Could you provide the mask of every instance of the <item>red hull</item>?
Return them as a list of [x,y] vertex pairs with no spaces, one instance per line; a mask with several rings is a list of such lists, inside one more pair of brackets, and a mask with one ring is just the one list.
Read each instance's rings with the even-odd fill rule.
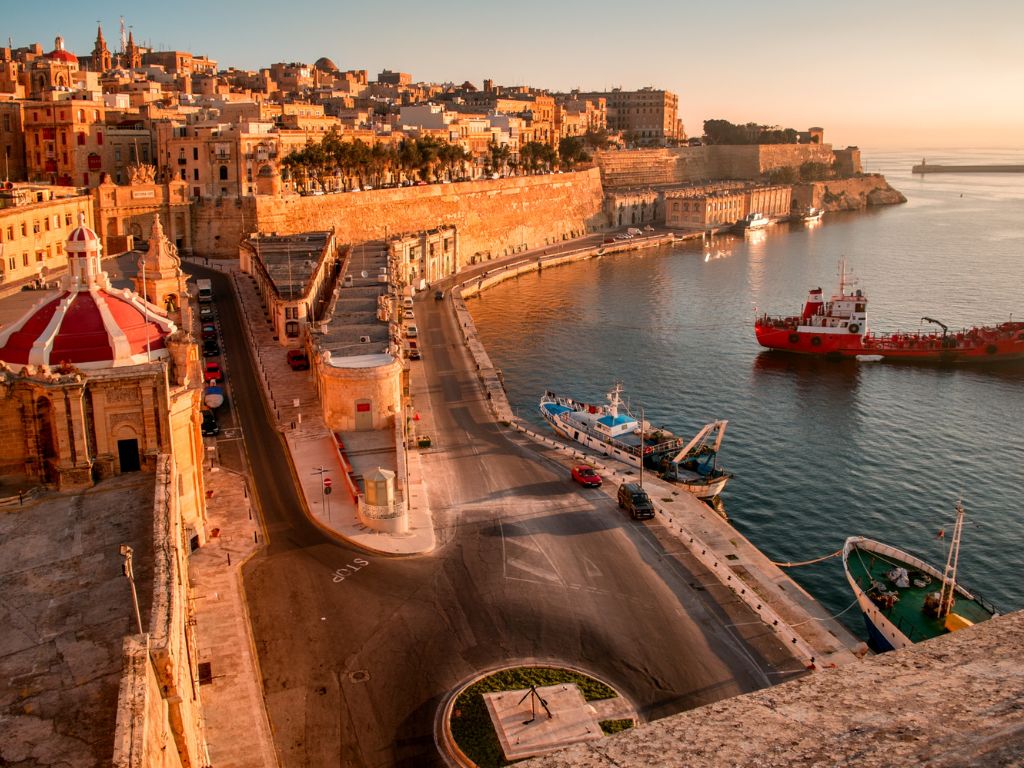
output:
[[797,328],[798,318],[775,318],[761,317],[754,323],[758,343],[769,349],[806,354],[839,357],[853,357],[861,355],[879,356],[887,360],[930,362],[991,362],[1024,359],[1024,323],[1014,322],[992,327],[974,328],[944,336],[940,334],[864,334],[841,332],[811,332]]

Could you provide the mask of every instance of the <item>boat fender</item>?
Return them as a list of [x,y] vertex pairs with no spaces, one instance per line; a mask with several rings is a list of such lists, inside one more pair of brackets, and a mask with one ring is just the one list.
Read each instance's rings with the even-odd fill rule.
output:
[[816,347],[821,345],[822,341],[820,336],[814,336],[811,340],[811,345]]
[[854,333],[858,333],[860,329],[859,324],[855,323],[852,323],[848,326],[849,332]]
[[986,353],[992,355],[990,354],[995,354],[998,350],[997,346],[994,344],[989,344],[986,348]]
[[798,344],[800,336],[796,333],[791,333],[788,338],[789,342],[792,344]]

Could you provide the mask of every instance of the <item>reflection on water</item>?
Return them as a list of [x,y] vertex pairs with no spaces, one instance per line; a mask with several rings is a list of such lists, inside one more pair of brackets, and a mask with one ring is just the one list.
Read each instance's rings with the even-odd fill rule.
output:
[[[1024,524],[1019,493],[1024,481],[1024,364],[957,368],[827,360],[761,351],[753,336],[754,307],[778,315],[798,312],[810,287],[835,288],[838,256],[846,255],[869,299],[869,323],[878,330],[916,329],[922,316],[938,317],[953,328],[1007,319],[1009,313],[1024,314],[1024,262],[1015,239],[991,240],[992,231],[1020,231],[1019,213],[1024,179],[910,179],[909,168],[921,157],[889,155],[890,182],[910,198],[910,205],[827,215],[819,226],[776,225],[756,239],[723,236],[664,249],[602,258],[520,277],[469,303],[490,357],[503,371],[512,406],[543,430],[536,403],[546,388],[588,400],[600,400],[613,380],[623,380],[633,405],[643,404],[648,419],[686,436],[715,418],[730,419],[721,462],[737,475],[724,494],[732,523],[775,561],[804,561],[838,549],[847,535],[862,534],[886,541],[942,563],[946,555],[934,532],[952,520],[954,503],[963,496],[970,524],[961,550],[963,578],[1004,609],[1024,608],[1024,580],[1005,575],[1024,573]],[[837,613],[852,602],[839,562],[833,560],[794,571],[792,576]],[[853,610],[843,617],[859,632],[860,620]]]

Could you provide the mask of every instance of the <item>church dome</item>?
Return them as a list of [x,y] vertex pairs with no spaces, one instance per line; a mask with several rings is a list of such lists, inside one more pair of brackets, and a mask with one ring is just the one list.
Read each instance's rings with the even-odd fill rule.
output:
[[72,53],[64,49],[64,42],[62,37],[58,36],[55,41],[55,49],[44,55],[47,59],[77,64],[79,59]]
[[330,59],[326,57],[321,57],[313,65],[314,69],[326,72],[337,72],[339,67]]
[[100,264],[101,245],[97,234],[85,225],[82,213],[80,225],[70,233],[65,247],[68,257],[68,271],[58,296],[45,298],[17,321],[0,331],[0,360],[12,366],[31,365],[54,366],[70,364],[82,369],[108,368],[134,365],[168,357],[164,339],[178,329],[160,310],[129,289],[114,289]]

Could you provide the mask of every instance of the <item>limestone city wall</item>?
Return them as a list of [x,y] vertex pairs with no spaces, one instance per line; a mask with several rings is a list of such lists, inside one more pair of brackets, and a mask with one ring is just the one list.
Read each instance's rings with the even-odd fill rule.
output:
[[[535,247],[603,226],[601,213],[603,196],[598,170],[591,169],[581,172],[518,177],[497,180],[443,184],[317,196],[254,197],[246,200],[253,202],[260,232],[289,233],[336,228],[337,241],[346,243],[385,238],[390,235],[428,230],[441,226],[455,226],[459,232],[461,263],[500,257],[525,245]],[[212,235],[208,241],[210,255],[235,256],[238,248],[224,248],[225,243],[240,234],[240,222],[226,220],[246,209],[222,204],[219,217],[196,211],[197,226],[208,226]]]
[[776,145],[714,145],[691,147],[600,151],[595,153],[595,160],[600,171],[603,185],[607,188],[682,184],[713,179],[756,179],[766,172],[781,167],[797,167],[808,161],[830,163],[834,160],[831,144],[781,144]]

